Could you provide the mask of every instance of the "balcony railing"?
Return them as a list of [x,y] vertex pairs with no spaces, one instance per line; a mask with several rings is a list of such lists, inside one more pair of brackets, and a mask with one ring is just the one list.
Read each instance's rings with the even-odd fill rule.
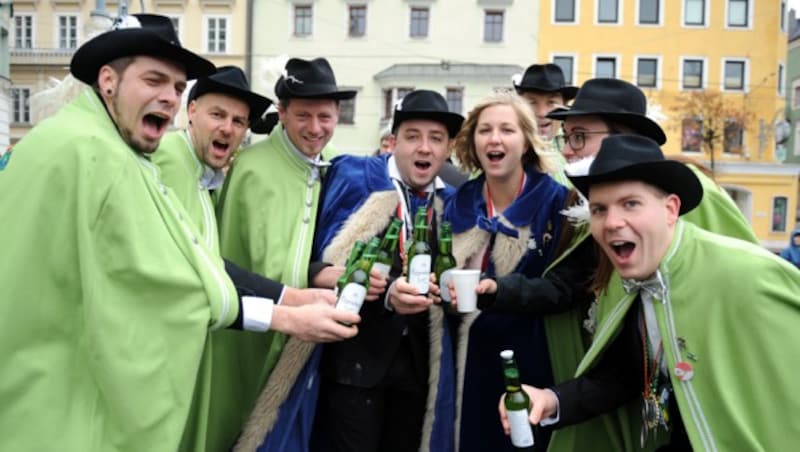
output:
[[68,65],[76,49],[33,48],[12,48],[9,49],[11,65]]

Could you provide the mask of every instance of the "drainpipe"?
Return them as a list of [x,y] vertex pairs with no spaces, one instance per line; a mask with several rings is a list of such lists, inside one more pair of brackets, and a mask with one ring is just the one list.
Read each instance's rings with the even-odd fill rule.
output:
[[246,7],[246,25],[245,48],[245,66],[244,71],[252,86],[253,81],[253,76],[251,72],[252,68],[252,42],[253,20],[253,7],[254,0],[247,0]]

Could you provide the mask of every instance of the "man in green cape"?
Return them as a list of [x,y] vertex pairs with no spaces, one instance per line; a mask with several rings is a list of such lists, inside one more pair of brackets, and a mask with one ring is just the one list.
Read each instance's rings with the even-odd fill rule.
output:
[[0,284],[3,288],[0,355],[5,365],[0,377],[2,449],[19,451],[178,451],[186,427],[208,331],[233,326],[265,331],[271,322],[272,304],[266,300],[240,298],[219,257],[204,241],[174,192],[163,184],[149,159],[177,111],[187,78],[209,75],[215,68],[210,62],[181,47],[170,19],[163,16],[141,14],[119,18],[113,29],[86,42],[74,55],[69,69],[74,77],[89,85],[55,115],[38,125],[16,145],[14,153],[0,173],[0,214],[4,222],[3,258],[0,262]]
[[[159,166],[163,182],[173,189],[201,234],[204,242],[219,256],[219,244],[216,219],[210,191],[220,188],[224,179],[223,169],[228,163],[233,152],[242,142],[249,124],[259,119],[271,103],[268,99],[250,91],[246,76],[240,68],[232,66],[220,67],[215,74],[199,79],[189,92],[187,104],[188,129],[166,134],[152,160]],[[333,291],[325,289],[295,289],[246,271],[227,261],[225,267],[238,290],[275,300],[273,319],[270,329],[311,341],[322,342],[350,337],[358,330],[343,326],[339,322],[352,322],[344,312],[332,308],[335,298]],[[194,404],[198,408],[208,406],[208,419],[196,419],[197,431],[187,429],[183,446],[184,450],[225,450],[242,428],[242,419],[223,408],[230,395],[231,388],[215,384],[214,374],[227,374],[228,368],[216,368],[200,374],[206,378],[199,380]],[[211,334],[201,366],[210,368],[213,362],[219,364],[225,360],[212,360],[212,356],[228,352],[215,341],[216,334]],[[197,409],[191,414],[199,414]]]
[[[579,367],[578,377],[549,389],[525,388],[532,400],[530,422],[561,426],[574,424],[635,401],[640,407],[638,439],[642,447],[658,444],[665,450],[792,450],[800,428],[790,415],[800,404],[800,396],[794,389],[799,362],[789,359],[800,336],[796,326],[800,317],[800,271],[759,246],[708,232],[678,218],[698,205],[703,195],[702,185],[693,171],[681,163],[665,160],[655,141],[634,135],[617,135],[605,139],[587,175],[569,178],[590,201],[591,233],[616,270],[600,304],[602,311],[593,343]],[[507,428],[507,420],[501,408],[501,418]]]

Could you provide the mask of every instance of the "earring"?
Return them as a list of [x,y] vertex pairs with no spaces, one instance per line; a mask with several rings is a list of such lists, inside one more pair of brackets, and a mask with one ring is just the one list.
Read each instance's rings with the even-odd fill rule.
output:
[[191,119],[190,121],[189,119],[188,124],[191,125],[193,124]]
[[107,95],[111,95],[112,94],[112,90],[111,89],[107,89],[106,91]]

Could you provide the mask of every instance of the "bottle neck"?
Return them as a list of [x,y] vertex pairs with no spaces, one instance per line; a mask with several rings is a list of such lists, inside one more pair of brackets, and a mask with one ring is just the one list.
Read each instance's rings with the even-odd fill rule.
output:
[[519,373],[515,363],[511,362],[512,363],[504,363],[504,379],[506,387],[507,392],[516,392],[520,390],[521,386],[519,377]]

